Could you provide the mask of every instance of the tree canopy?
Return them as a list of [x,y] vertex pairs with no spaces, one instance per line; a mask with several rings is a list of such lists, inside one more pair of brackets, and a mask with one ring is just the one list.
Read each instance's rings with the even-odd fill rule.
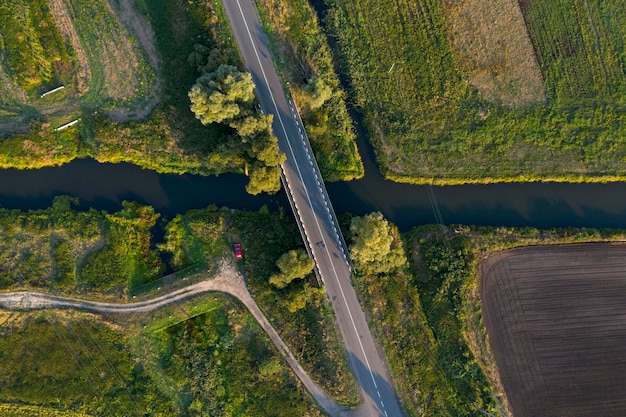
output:
[[189,95],[191,102],[191,110],[201,122],[205,125],[217,122],[229,122],[239,117],[244,117],[250,114],[254,98],[254,85],[250,74],[239,71],[236,67],[228,65],[221,65],[214,71],[201,75],[191,89]]
[[307,252],[302,249],[292,250],[285,253],[277,260],[276,264],[281,272],[270,277],[270,283],[279,288],[285,288],[289,283],[295,279],[303,278],[312,272],[315,264],[313,260],[309,256]]
[[386,273],[401,267],[406,264],[407,260],[400,240],[396,232],[380,212],[376,212],[360,217],[354,217],[351,222],[350,228],[353,243],[350,248],[352,258],[357,270],[365,274],[373,274]]
[[285,160],[285,155],[280,151],[277,138],[272,135],[272,116],[260,114],[254,107],[254,85],[250,74],[239,71],[235,66],[221,65],[213,71],[208,71],[215,66],[214,60],[219,58],[219,52],[202,45],[196,45],[189,57],[190,64],[195,65],[202,74],[189,92],[191,103],[190,109],[204,125],[215,123],[224,123],[234,130],[238,135],[224,135],[222,142],[217,145],[222,154],[240,158],[248,166],[252,166],[249,183],[246,188],[248,192],[255,195],[262,192],[275,193],[280,190],[280,166]]
[[308,104],[311,110],[314,110],[320,108],[327,101],[333,96],[333,91],[331,87],[327,84],[320,78],[314,75],[308,82],[304,89],[308,96],[309,100]]

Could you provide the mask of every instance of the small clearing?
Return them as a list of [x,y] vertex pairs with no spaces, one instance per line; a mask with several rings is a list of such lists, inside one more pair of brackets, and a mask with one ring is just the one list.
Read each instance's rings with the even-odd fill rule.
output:
[[463,0],[448,8],[449,31],[454,51],[461,64],[465,67],[469,74],[469,82],[481,93],[485,100],[509,107],[524,107],[546,101],[541,71],[517,0],[494,0],[487,2],[480,0]]

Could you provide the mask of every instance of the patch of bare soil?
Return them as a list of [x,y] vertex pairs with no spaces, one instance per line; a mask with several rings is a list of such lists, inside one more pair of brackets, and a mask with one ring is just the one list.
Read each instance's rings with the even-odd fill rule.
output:
[[449,24],[453,47],[458,59],[468,72],[470,83],[479,91],[486,100],[498,103],[508,107],[522,107],[545,101],[545,94],[542,75],[531,40],[526,29],[523,16],[517,0],[460,0],[448,6]]
[[487,260],[482,266],[481,292],[483,321],[487,331],[490,346],[515,417],[550,416],[586,417],[597,416],[626,416],[626,258],[626,244],[580,244],[526,247],[503,252]]
[[50,10],[57,26],[65,40],[69,40],[75,52],[78,62],[80,68],[77,75],[77,90],[80,96],[88,90],[91,79],[91,70],[87,56],[73,25],[65,4],[63,0],[48,0]]
[[[108,8],[118,17],[120,21],[133,35],[138,41],[146,55],[149,63],[155,73],[158,74],[160,61],[156,46],[156,42],[154,33],[150,24],[146,18],[140,14],[130,0],[122,0],[118,3],[107,0],[106,3]],[[133,109],[118,108],[108,112],[108,114],[115,122],[123,122],[129,120],[134,120],[145,119],[159,102],[161,98],[161,85],[159,79],[150,91],[146,93],[146,102],[140,107]]]

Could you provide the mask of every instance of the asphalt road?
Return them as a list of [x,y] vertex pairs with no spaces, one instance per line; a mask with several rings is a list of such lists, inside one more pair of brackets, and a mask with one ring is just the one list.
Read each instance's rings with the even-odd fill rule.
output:
[[288,157],[283,166],[284,176],[307,238],[309,246],[313,253],[319,273],[322,278],[325,291],[335,311],[336,323],[341,334],[351,367],[360,388],[361,403],[357,409],[343,412],[342,416],[399,417],[404,415],[389,375],[386,359],[373,338],[351,282],[351,271],[346,257],[347,251],[340,236],[333,211],[298,114],[294,106],[286,96],[275,68],[258,14],[251,0],[221,0],[247,69],[252,73],[261,107],[265,113],[274,115],[273,130],[279,141],[280,148]]

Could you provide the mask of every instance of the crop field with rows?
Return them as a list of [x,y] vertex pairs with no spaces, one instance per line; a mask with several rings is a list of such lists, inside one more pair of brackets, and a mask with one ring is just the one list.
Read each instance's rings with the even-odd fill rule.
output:
[[624,244],[591,244],[526,247],[503,252],[492,257],[483,266],[481,290],[483,319],[500,377],[515,416],[557,416],[624,415],[626,408],[624,373],[626,369],[623,359],[626,352],[626,326],[623,298],[626,293]]
[[329,31],[336,40],[338,57],[350,80],[351,95],[363,114],[383,174],[388,178],[404,182],[449,184],[473,182],[514,181],[608,181],[626,179],[626,119],[624,115],[624,26],[626,15],[618,6],[604,0],[495,2],[491,8],[473,0],[450,2],[441,0],[397,1],[326,0],[328,14],[325,22]]

